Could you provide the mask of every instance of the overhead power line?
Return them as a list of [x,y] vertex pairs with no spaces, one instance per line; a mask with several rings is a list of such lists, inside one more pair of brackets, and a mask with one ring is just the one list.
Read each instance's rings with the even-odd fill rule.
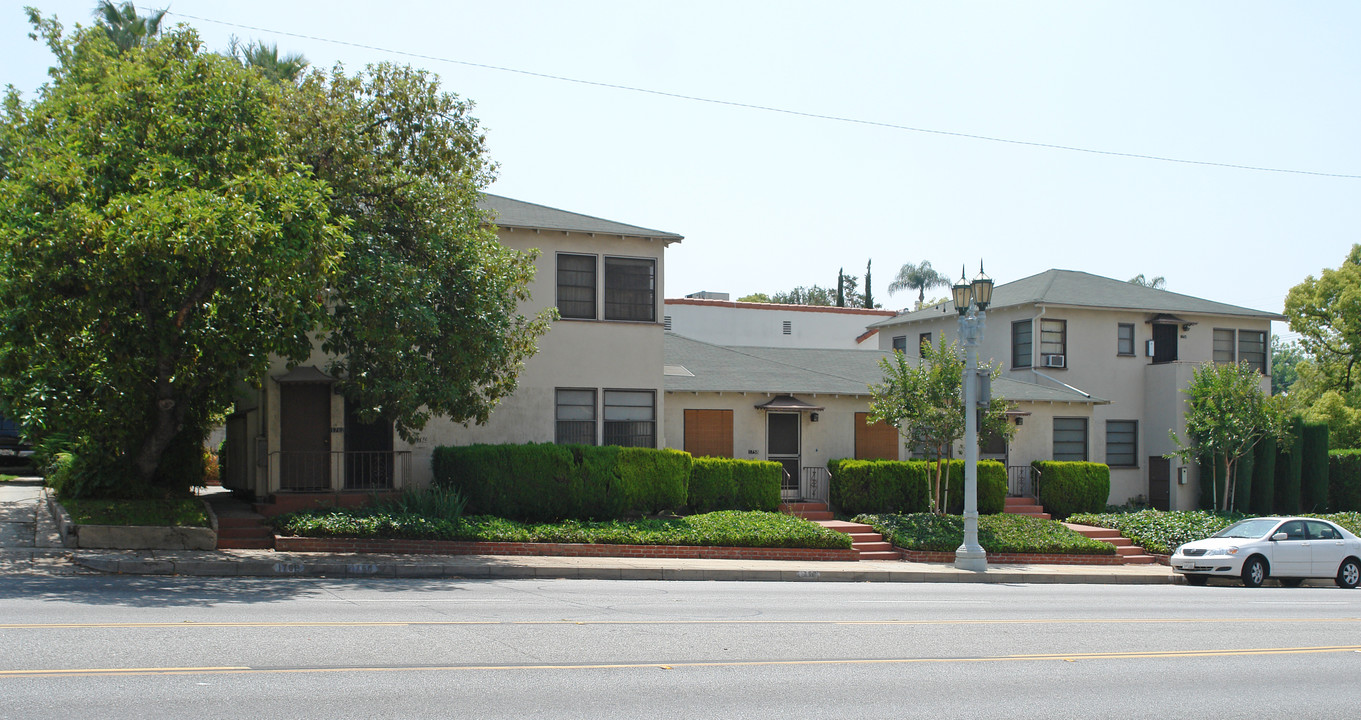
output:
[[904,131],[1090,154],[1253,171],[1352,179],[1361,179],[1361,175],[1282,168],[1188,159],[1138,153],[1105,150],[911,126],[902,124],[811,112],[698,96],[606,82],[588,80],[514,68],[441,57],[304,34],[259,27],[207,18],[172,11],[166,14],[188,19],[260,32],[345,46],[413,58],[595,87],[626,91],[695,102],[775,113],[786,115]]

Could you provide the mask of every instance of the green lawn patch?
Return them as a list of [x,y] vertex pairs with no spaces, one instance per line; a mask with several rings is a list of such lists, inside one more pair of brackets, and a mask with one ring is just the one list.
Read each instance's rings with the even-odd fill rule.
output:
[[18,479],[17,476],[0,474],[0,483],[5,482],[9,482]]
[[[1068,518],[1069,522],[1118,530],[1122,535],[1149,552],[1170,555],[1181,544],[1206,538],[1237,521],[1249,516],[1240,513],[1198,510],[1194,511],[1170,511],[1144,510],[1130,513],[1094,513],[1076,514]],[[1361,513],[1345,512],[1326,515],[1306,515],[1330,520],[1356,534],[1361,535]]]
[[125,500],[69,499],[60,502],[76,524],[103,525],[208,527],[210,522],[202,501],[196,498],[184,498],[171,500],[159,499]]
[[556,523],[523,523],[492,516],[466,516],[452,519],[397,512],[383,508],[332,509],[327,508],[280,516],[273,521],[280,534],[308,537],[385,538],[504,542],[584,543],[610,544],[851,549],[850,537],[803,519],[777,513],[763,512],[722,511],[676,518],[597,521],[568,520]]
[[[1106,555],[1116,554],[1114,545],[1087,538],[1055,521],[1005,513],[979,516],[979,544],[988,552],[1003,553],[1083,554]],[[857,516],[854,521],[870,525],[896,546],[908,550],[954,552],[963,543],[963,520],[961,516],[918,513],[901,515],[885,514],[869,514]]]

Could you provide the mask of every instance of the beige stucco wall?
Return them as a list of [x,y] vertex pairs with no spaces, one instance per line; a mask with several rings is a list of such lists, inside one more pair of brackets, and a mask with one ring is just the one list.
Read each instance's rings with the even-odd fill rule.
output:
[[[886,314],[844,309],[764,304],[709,302],[698,303],[685,299],[672,299],[665,304],[665,315],[670,318],[672,332],[704,342],[726,346],[786,347],[859,349],[875,347],[873,337],[859,342],[869,323],[882,319]],[[784,334],[784,325],[789,322],[789,334]]]
[[[768,460],[766,411],[758,410],[754,406],[770,401],[774,394],[764,393],[668,392],[666,405],[667,447],[684,450],[684,410],[689,409],[724,409],[733,411],[733,455],[738,458]],[[809,412],[801,413],[800,428],[801,467],[825,467],[828,460],[854,457],[854,413],[868,411],[868,396],[796,394],[795,398],[826,409],[817,412],[818,422],[813,422]],[[908,457],[900,446],[900,458]]]
[[[1190,324],[1178,332],[1178,361],[1154,365],[1146,354],[1146,342],[1152,338],[1151,312],[1040,305],[1001,308],[987,313],[987,330],[978,356],[1000,362],[1007,377],[1048,386],[1064,383],[1108,402],[1091,407],[1089,430],[1089,459],[1106,462],[1106,420],[1134,420],[1138,422],[1137,467],[1112,467],[1110,503],[1122,503],[1139,496],[1148,497],[1148,457],[1171,452],[1170,430],[1184,437],[1184,388],[1188,385],[1194,368],[1213,359],[1213,329],[1264,331],[1270,336],[1271,321],[1264,319],[1177,313]],[[881,349],[891,348],[892,337],[906,335],[909,348],[916,348],[920,332],[933,332],[933,338],[958,339],[958,319],[953,313],[941,317],[883,327],[879,333]],[[1040,368],[1039,319],[1064,319],[1067,324],[1066,368]],[[1033,320],[1033,368],[1011,369],[1011,324],[1024,318]],[[1048,459],[1052,445],[1052,418],[1046,434],[1025,432],[1017,441],[1012,461],[1036,453],[1031,459]],[[1178,487],[1176,480],[1180,461],[1173,460],[1170,504],[1173,509],[1192,509],[1197,504],[1198,482],[1194,467],[1188,470],[1188,484]],[[1117,355],[1117,326],[1122,323],[1134,325],[1135,355]],[[1262,389],[1270,392],[1270,374],[1262,376]]]

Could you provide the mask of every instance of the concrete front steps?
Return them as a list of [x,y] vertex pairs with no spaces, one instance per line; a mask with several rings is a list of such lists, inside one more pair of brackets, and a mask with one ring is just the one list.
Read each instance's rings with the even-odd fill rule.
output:
[[864,524],[835,520],[826,503],[789,503],[780,505],[780,512],[811,520],[829,529],[850,535],[854,549],[858,551],[860,560],[901,560],[901,554],[888,542],[870,526]]
[[1043,519],[1051,519],[1051,515],[1045,512],[1043,507],[1034,498],[1022,497],[1011,497],[1006,497],[1003,512],[1007,513],[1023,515]]
[[1087,537],[1103,541],[1113,545],[1125,564],[1152,564],[1156,561],[1153,556],[1147,554],[1143,548],[1135,545],[1128,539],[1123,537],[1117,530],[1069,523],[1064,523],[1065,526]]
[[217,493],[207,498],[217,519],[217,549],[271,549],[275,546],[273,528],[268,525],[264,516],[254,511],[251,506],[227,493]]

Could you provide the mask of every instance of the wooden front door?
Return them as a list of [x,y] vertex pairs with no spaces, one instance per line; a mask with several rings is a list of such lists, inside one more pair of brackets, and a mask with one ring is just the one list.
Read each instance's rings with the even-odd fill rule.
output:
[[279,489],[299,491],[329,490],[331,485],[330,470],[330,417],[331,387],[324,384],[280,384],[280,438]]
[[1170,459],[1159,456],[1150,456],[1148,460],[1149,476],[1148,499],[1151,507],[1158,510],[1166,511],[1170,509]]
[[695,457],[705,456],[727,458],[733,458],[733,411],[729,409],[684,409],[683,442],[684,450]]
[[1178,326],[1173,324],[1157,323],[1152,326],[1152,336],[1154,347],[1153,363],[1161,363],[1174,362],[1178,360]]

